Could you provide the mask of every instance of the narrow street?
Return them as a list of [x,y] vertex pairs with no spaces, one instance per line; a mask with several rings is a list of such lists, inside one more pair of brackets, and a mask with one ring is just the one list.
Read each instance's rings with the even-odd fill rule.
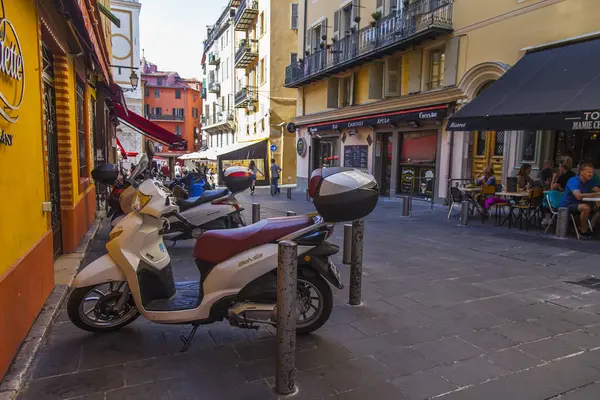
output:
[[[596,399],[600,397],[600,292],[565,282],[574,281],[596,272],[600,250],[596,243],[567,240],[477,222],[463,228],[456,220],[446,220],[446,208],[415,202],[412,217],[401,217],[401,202],[382,200],[366,221],[363,287],[364,306],[353,308],[347,305],[348,290],[336,291],[336,303],[330,321],[314,334],[298,338],[296,363],[299,392],[293,399],[311,400],[414,399],[440,398],[445,400]],[[100,400],[131,399],[207,400],[220,399],[274,399],[275,346],[274,329],[244,330],[221,323],[200,327],[188,353],[180,353],[180,334],[189,332],[189,327],[156,325],[141,318],[119,332],[101,335],[84,332],[72,325],[63,309],[51,326],[49,334],[33,365],[19,400],[72,399]],[[240,195],[249,222],[252,200],[260,203],[263,217],[283,215],[287,209],[305,213],[313,208],[299,192],[289,201],[284,193],[273,199],[261,188],[254,197]],[[170,249],[177,280],[192,279],[198,276],[191,254],[192,242],[180,243]],[[93,243],[86,263],[101,255],[109,232],[104,225]],[[335,259],[347,285],[349,272],[338,253]],[[332,240],[341,246],[343,230],[339,225]]]

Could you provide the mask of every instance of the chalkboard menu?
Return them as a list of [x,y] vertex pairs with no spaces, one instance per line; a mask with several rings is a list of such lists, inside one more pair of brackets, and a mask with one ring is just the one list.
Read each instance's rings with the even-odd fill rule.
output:
[[368,145],[354,145],[352,146],[344,146],[344,167],[348,167],[362,169],[368,169]]

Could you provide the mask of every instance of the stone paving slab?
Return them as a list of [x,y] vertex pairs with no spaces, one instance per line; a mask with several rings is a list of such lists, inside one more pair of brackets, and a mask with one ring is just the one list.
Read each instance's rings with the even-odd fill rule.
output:
[[[600,293],[564,282],[580,278],[596,270],[600,247],[597,243],[557,240],[534,231],[527,232],[474,222],[464,228],[455,220],[447,220],[444,208],[415,203],[411,217],[401,217],[401,202],[382,201],[374,213],[366,219],[362,307],[347,306],[348,288],[335,292],[333,315],[326,325],[312,335],[298,337],[296,363],[299,392],[294,399],[318,400],[425,399],[528,399],[597,399],[600,392]],[[156,325],[141,318],[119,332],[103,335],[90,334],[73,327],[63,311],[58,313],[19,399],[170,399],[274,399],[275,347],[274,329],[244,330],[221,323],[201,327],[189,351],[181,355],[179,335],[190,327]],[[284,216],[287,209],[302,213],[313,211],[312,204],[295,192],[291,201],[284,195],[273,197],[257,192],[257,196],[240,195],[248,221],[253,200],[261,203],[262,217]],[[181,242],[169,250],[176,264],[176,279],[190,279],[199,276],[191,259],[192,242]],[[347,285],[349,273],[339,254],[334,258]],[[102,237],[100,233],[89,258],[102,256]],[[341,245],[343,228],[338,226],[332,240]]]

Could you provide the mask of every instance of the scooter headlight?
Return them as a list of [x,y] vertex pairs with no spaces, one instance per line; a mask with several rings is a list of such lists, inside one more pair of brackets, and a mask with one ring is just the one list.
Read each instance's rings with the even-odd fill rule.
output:
[[152,196],[146,195],[140,192],[141,191],[136,191],[132,201],[132,209],[136,211],[140,211],[151,199]]

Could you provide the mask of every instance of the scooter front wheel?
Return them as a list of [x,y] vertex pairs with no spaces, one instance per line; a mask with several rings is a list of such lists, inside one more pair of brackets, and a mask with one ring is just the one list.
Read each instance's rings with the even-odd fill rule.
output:
[[310,272],[303,269],[298,269],[297,299],[296,306],[298,318],[296,324],[296,332],[299,334],[308,334],[320,328],[329,318],[331,314],[333,306],[333,294],[329,285],[320,275],[311,270]]
[[[92,332],[101,333],[115,331],[127,325],[135,320],[139,315],[128,287],[124,282],[111,282],[107,283],[79,288],[74,289],[69,296],[67,307],[68,316],[72,323],[81,329]],[[125,295],[123,306],[117,309],[119,301]]]

